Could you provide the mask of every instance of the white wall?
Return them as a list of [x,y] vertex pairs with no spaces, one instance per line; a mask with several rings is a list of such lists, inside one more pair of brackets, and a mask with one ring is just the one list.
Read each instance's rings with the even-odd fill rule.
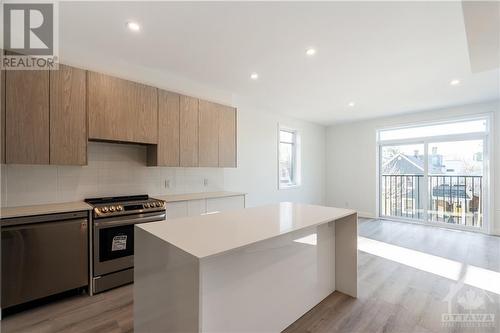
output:
[[[88,152],[88,167],[70,166],[2,165],[2,188],[1,203],[3,207],[81,200],[88,197],[147,193],[154,196],[159,194],[227,190],[248,192],[247,205],[252,206],[281,201],[297,201],[324,204],[325,127],[262,112],[246,107],[240,107],[238,111],[238,169],[146,167],[146,150],[145,146],[90,142]],[[302,172],[303,185],[297,189],[277,191],[277,125],[279,121],[298,129],[303,141],[303,151]],[[170,180],[170,188],[165,188],[165,180]],[[204,185],[204,179],[208,179],[208,186]]]
[[473,114],[494,112],[494,159],[491,164],[494,170],[494,214],[492,224],[494,233],[500,234],[500,109],[499,102],[490,102],[443,109],[420,112],[393,117],[384,118],[334,125],[327,128],[326,141],[327,158],[326,175],[327,186],[326,191],[326,201],[327,205],[342,207],[348,207],[358,210],[363,216],[376,216],[376,210],[376,130],[383,127],[446,119]]
[[[272,202],[287,201],[320,204],[324,204],[325,196],[325,128],[322,126],[281,116],[276,114],[259,112],[251,107],[240,107],[238,115],[238,169],[224,169],[225,188],[231,190],[243,190],[248,192],[247,201],[248,206],[260,205]],[[278,123],[298,130],[301,140],[301,186],[297,188],[278,190],[278,160],[277,156],[278,142]]]

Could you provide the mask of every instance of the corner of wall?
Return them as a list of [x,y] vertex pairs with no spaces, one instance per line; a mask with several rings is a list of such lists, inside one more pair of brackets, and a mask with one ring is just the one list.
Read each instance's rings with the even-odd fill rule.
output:
[[494,214],[494,217],[492,221],[491,222],[492,227],[490,231],[491,234],[493,235],[500,236],[500,209],[497,209]]
[[377,218],[376,214],[368,212],[358,211],[357,214],[358,212],[358,217],[363,218],[371,219],[375,219]]

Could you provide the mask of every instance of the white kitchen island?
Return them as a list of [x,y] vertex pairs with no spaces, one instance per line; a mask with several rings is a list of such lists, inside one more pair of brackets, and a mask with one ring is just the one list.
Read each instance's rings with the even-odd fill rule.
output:
[[228,211],[195,217],[181,218],[165,222],[158,222],[136,225],[135,232],[134,332],[279,332],[291,324],[335,290],[357,298],[357,215],[355,211],[344,209],[285,202],[278,204]]

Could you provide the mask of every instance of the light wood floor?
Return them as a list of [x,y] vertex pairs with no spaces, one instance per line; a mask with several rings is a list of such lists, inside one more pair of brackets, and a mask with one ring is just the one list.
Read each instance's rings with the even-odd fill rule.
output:
[[[414,257],[396,261],[359,250],[359,297],[355,300],[336,291],[285,330],[285,332],[345,332],[352,333],[393,332],[397,333],[452,332],[500,332],[500,295],[477,288],[467,286],[463,287],[484,299],[482,312],[495,314],[495,327],[472,328],[442,327],[441,315],[448,312],[448,304],[444,300],[450,290],[457,282],[413,266]],[[460,276],[466,273],[469,266],[482,268],[491,275],[481,283],[494,283],[500,272],[500,237],[495,237],[410,224],[375,220],[361,220],[359,235],[374,241],[383,248],[387,244],[391,244],[389,254],[396,255],[401,247],[404,255],[411,249],[429,259],[419,265],[433,269],[433,257],[446,258],[461,265]],[[77,296],[10,316],[1,321],[2,332],[132,332],[132,286],[130,285],[91,297]],[[444,267],[434,267],[438,270]]]

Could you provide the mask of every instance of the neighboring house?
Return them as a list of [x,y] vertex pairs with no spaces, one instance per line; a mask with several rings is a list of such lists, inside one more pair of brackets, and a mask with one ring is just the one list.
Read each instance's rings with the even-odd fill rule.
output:
[[[383,166],[382,170],[384,175],[424,175],[424,156],[419,154],[416,150],[414,155],[409,155],[401,153],[398,153],[394,156],[387,162]],[[434,154],[429,157],[431,162],[429,167],[430,167],[429,174],[443,174],[443,170],[444,166],[442,163],[443,158],[442,155]]]
[[420,192],[425,189],[424,182],[424,164],[423,155],[419,155],[417,150],[414,155],[407,155],[402,153],[398,153],[382,165],[383,187],[385,190],[385,200],[383,208],[385,211],[385,215],[396,216],[400,216],[414,218],[422,218],[422,205]]
[[[465,214],[469,213],[473,214],[479,212],[479,193],[481,193],[481,180],[472,176],[464,176],[462,164],[458,161],[450,161],[449,165],[443,165],[443,156],[434,151],[429,157],[429,178],[432,188],[429,199],[429,210],[434,219],[454,223],[453,218],[461,218]],[[386,190],[385,196],[386,200],[384,209],[386,215],[416,218],[422,218],[423,199],[423,193],[427,188],[424,182],[424,156],[415,151],[413,155],[398,153],[382,165],[383,186]]]

